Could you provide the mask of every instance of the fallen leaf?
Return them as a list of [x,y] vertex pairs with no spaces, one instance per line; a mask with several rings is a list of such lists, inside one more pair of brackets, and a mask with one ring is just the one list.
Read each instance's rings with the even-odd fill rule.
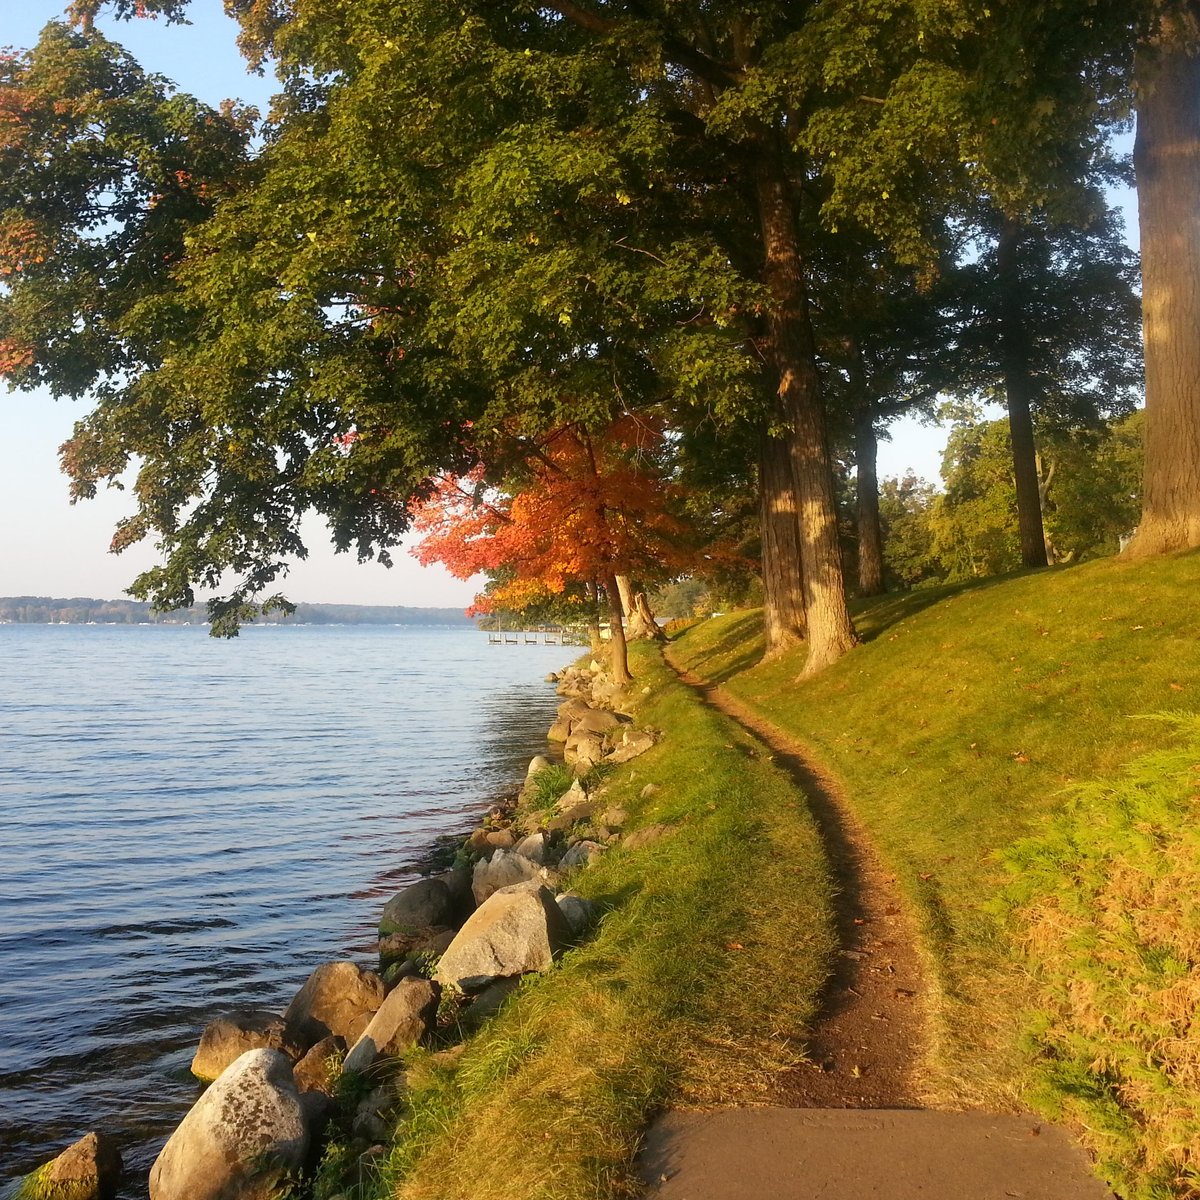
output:
[[727,943],[727,949],[736,951],[740,951],[744,949],[743,943],[735,942]]

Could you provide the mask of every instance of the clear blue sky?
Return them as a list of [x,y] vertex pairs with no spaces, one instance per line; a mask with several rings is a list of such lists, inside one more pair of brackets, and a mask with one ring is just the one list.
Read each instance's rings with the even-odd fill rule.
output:
[[[119,596],[137,572],[156,561],[152,547],[137,546],[117,558],[106,551],[115,522],[131,508],[119,491],[73,507],[68,504],[66,482],[58,470],[57,449],[87,406],[52,400],[47,394],[0,393],[0,595]],[[143,65],[174,80],[180,88],[214,104],[232,97],[266,108],[274,80],[248,74],[235,46],[236,25],[223,15],[221,0],[193,0],[189,27],[150,21],[101,22],[111,37],[125,45]],[[439,568],[422,568],[401,551],[392,570],[333,554],[319,521],[305,526],[310,559],[295,566],[283,586],[292,599],[365,604],[466,605],[477,588],[455,580]],[[880,444],[880,476],[902,474],[908,469],[936,481],[947,431],[908,421],[892,426],[893,442]],[[4,0],[0,6],[0,46],[30,47],[47,21],[59,18],[67,0]]]

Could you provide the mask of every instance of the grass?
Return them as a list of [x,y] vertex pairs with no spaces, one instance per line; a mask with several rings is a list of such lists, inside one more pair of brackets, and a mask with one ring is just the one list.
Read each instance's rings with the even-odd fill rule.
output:
[[829,875],[816,830],[790,782],[747,737],[705,706],[662,665],[656,647],[634,647],[639,723],[666,731],[658,746],[606,778],[605,799],[630,813],[629,828],[661,822],[677,825],[676,832],[637,851],[615,848],[571,880],[575,890],[599,903],[605,913],[593,938],[567,954],[554,972],[527,980],[491,1023],[457,1053],[418,1055],[408,1072],[410,1109],[399,1127],[390,1160],[374,1183],[357,1191],[418,1200],[585,1200],[638,1194],[632,1167],[643,1129],[654,1113],[669,1104],[729,1102],[763,1097],[775,1071],[795,1063],[834,949]]
[[[1117,780],[1128,763],[1169,746],[1180,735],[1166,723],[1134,719],[1140,714],[1200,708],[1200,664],[1195,615],[1200,556],[1192,552],[1135,565],[1111,560],[865,603],[855,615],[864,644],[818,677],[798,685],[803,649],[764,664],[758,614],[739,613],[686,631],[672,649],[677,662],[725,685],[802,742],[841,780],[917,913],[940,1001],[928,1100],[946,1106],[1018,1107],[1038,1095],[1048,1104],[1039,1058],[1050,1052],[1036,1031],[1059,1011],[1045,960],[1029,963],[1031,900],[1009,921],[1003,897],[1012,893],[1004,859],[1026,838],[1053,837],[1073,789],[1080,781]],[[1127,1163],[1125,1194],[1141,1195],[1128,1180],[1148,1179],[1149,1160],[1115,1146],[1113,1135],[1101,1128],[1087,1133],[1101,1160]],[[1129,1109],[1133,1101],[1097,1067],[1093,1083],[1106,1103]],[[1081,906],[1068,936],[1092,937],[1087,905]],[[1126,1132],[1143,1150],[1149,1139],[1134,1113]],[[1177,1182],[1144,1195],[1197,1195]],[[1130,1018],[1102,1011],[1117,1039]],[[1178,946],[1177,957],[1196,970],[1196,949]],[[1099,1112],[1077,1105],[1071,1111],[1084,1123]],[[1160,891],[1131,891],[1141,904]],[[1050,904],[1049,877],[1038,875]]]

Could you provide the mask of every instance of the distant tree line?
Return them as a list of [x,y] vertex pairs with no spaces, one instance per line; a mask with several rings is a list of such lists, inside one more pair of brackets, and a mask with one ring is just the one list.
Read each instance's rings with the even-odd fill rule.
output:
[[[56,598],[37,596],[0,597],[0,623],[23,624],[148,624],[203,625],[210,619],[206,608],[200,606],[168,612],[158,612],[148,603],[131,600],[102,600],[90,598]],[[276,612],[263,617],[264,622],[275,624],[370,624],[399,625],[474,625],[460,608],[448,608],[299,603],[291,615]]]

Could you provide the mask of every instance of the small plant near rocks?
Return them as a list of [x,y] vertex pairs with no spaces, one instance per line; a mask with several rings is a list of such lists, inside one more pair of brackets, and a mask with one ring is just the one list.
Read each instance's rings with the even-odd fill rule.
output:
[[534,773],[526,783],[525,804],[529,809],[539,812],[549,811],[570,787],[574,779],[572,769],[564,764],[553,764]]
[[413,960],[416,964],[419,975],[423,978],[432,980],[436,971],[442,955],[432,950],[423,950],[413,956]]
[[447,982],[443,984],[438,1006],[436,1023],[439,1029],[457,1024],[459,1012],[466,1001],[465,994],[459,986],[451,982]]

